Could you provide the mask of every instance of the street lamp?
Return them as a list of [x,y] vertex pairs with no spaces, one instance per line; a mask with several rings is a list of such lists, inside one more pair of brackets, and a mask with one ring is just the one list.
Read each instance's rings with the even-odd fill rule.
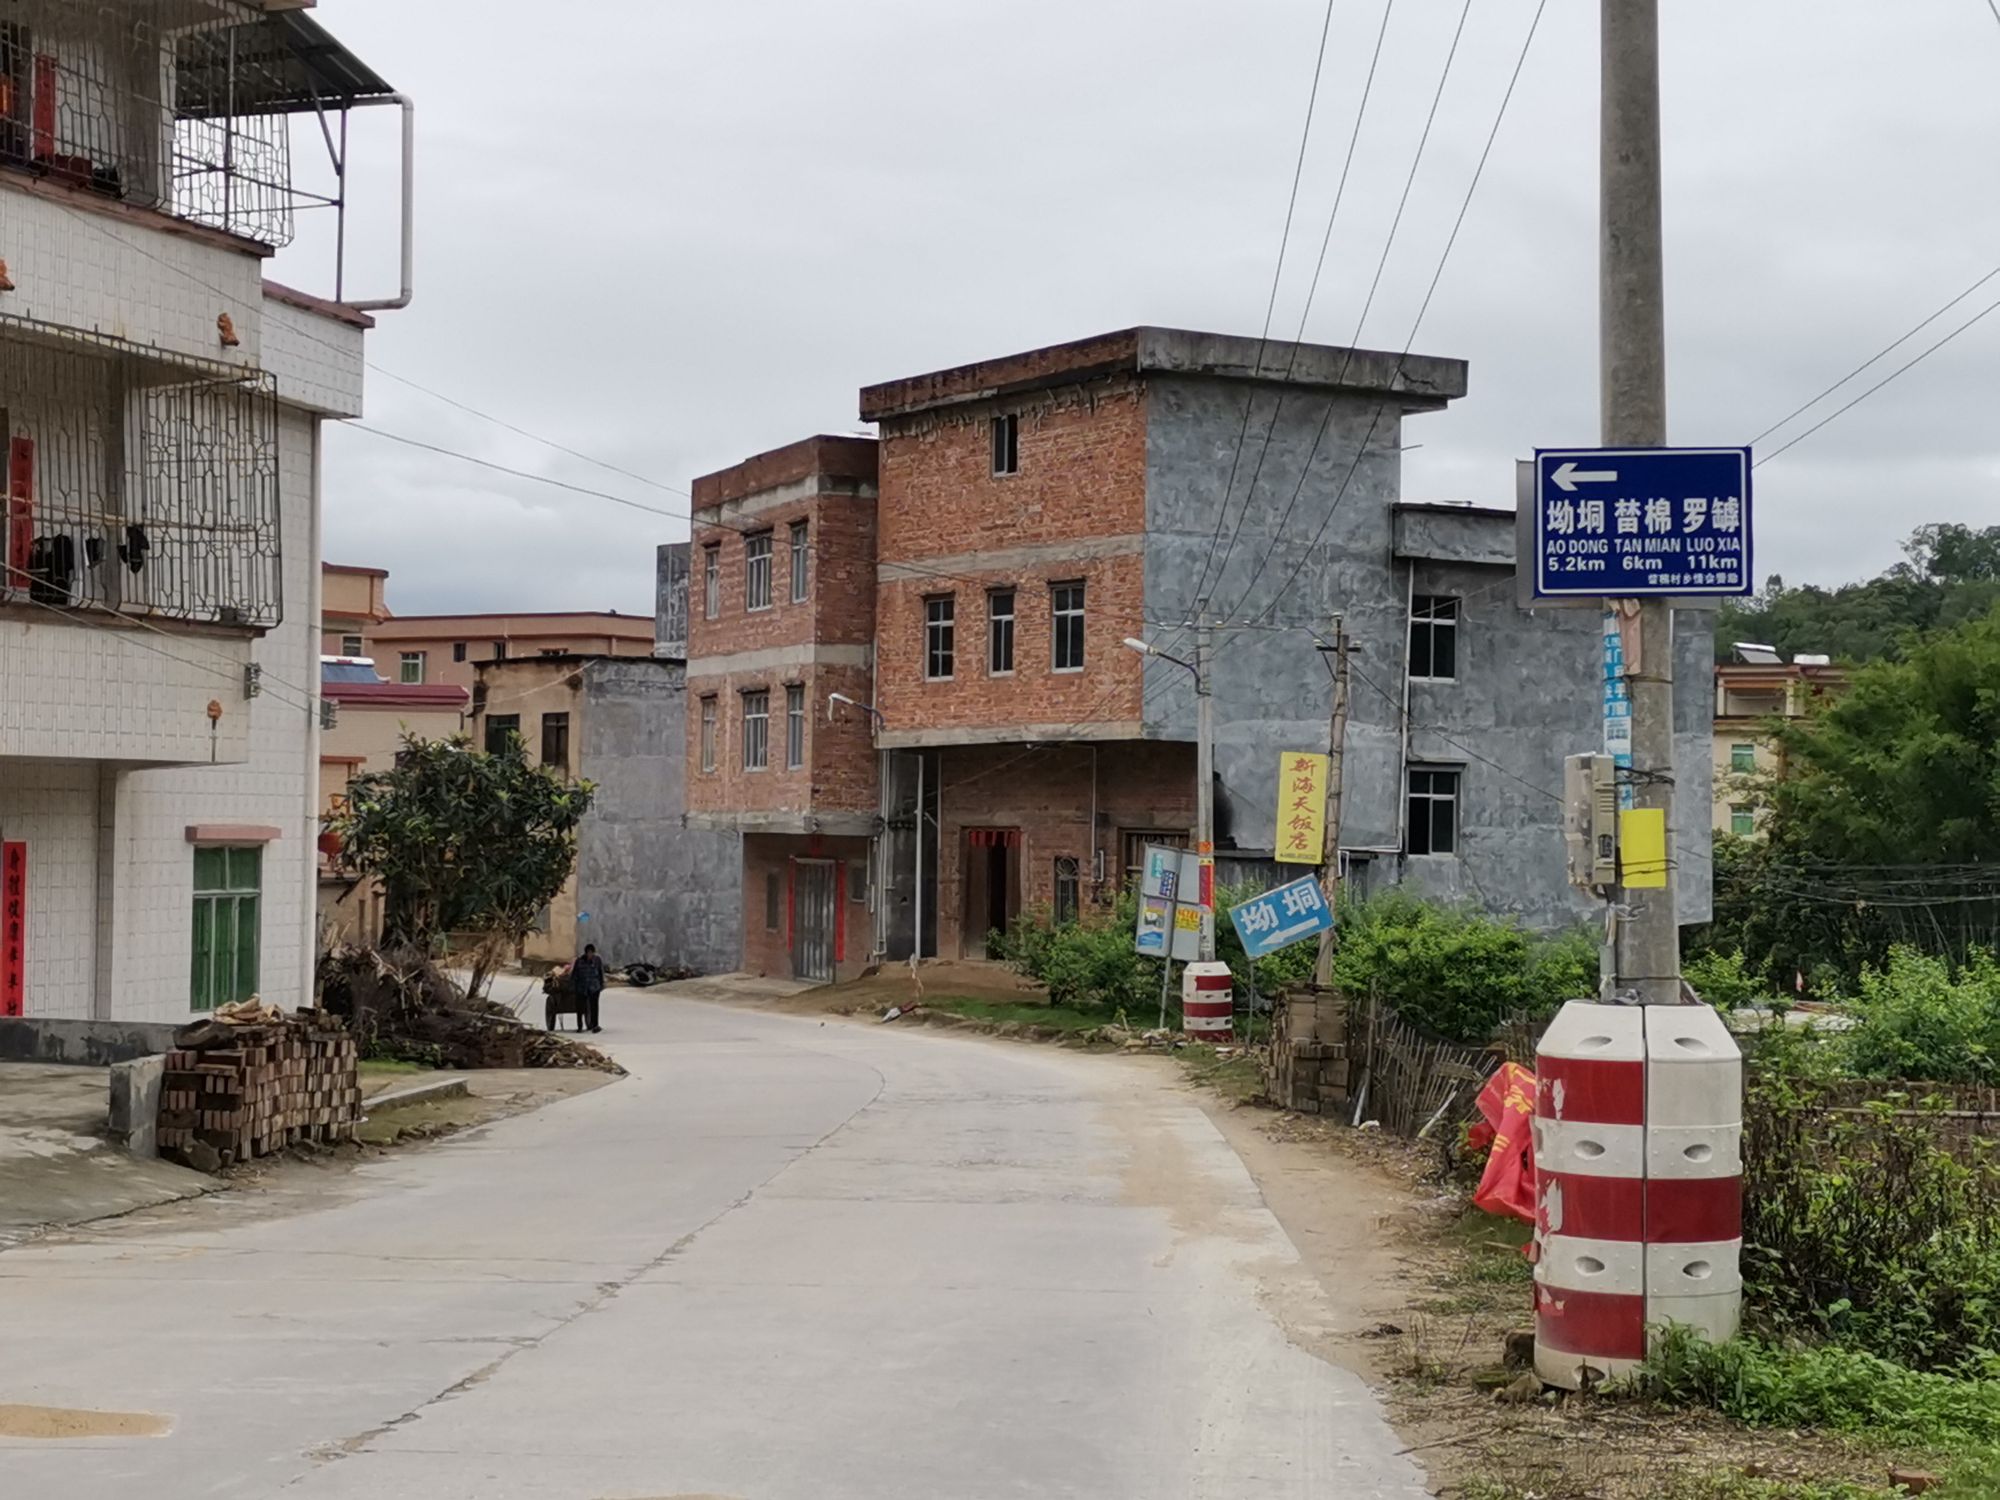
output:
[[[1204,623],[1197,627],[1195,660],[1191,662],[1168,653],[1138,637],[1125,637],[1122,644],[1143,656],[1157,657],[1188,670],[1193,678],[1197,700],[1197,853],[1205,869],[1212,871],[1213,843],[1213,768],[1214,736],[1213,709],[1209,678],[1210,628]],[[1198,952],[1201,960],[1212,961],[1216,956],[1213,917],[1202,926]],[[1212,874],[1209,883],[1212,901]]]

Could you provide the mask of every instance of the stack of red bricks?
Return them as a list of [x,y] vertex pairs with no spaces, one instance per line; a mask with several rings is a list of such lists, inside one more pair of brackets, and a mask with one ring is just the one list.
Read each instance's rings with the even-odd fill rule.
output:
[[204,1171],[275,1152],[297,1142],[332,1142],[350,1138],[361,1116],[357,1045],[334,1018],[303,1010],[290,1018],[249,1026],[191,1028],[202,1034],[167,1054],[158,1126],[159,1151]]

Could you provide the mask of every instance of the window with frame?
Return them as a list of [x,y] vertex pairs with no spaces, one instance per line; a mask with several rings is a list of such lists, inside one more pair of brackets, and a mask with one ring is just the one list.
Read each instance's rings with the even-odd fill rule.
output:
[[359,657],[365,655],[365,645],[362,635],[342,635],[341,640],[340,655],[348,657]]
[[541,716],[540,733],[541,743],[540,764],[567,772],[569,760],[570,715],[566,712],[556,713],[545,713]]
[[1752,807],[1745,804],[1732,804],[1729,809],[1730,817],[1730,832],[1736,837],[1750,837],[1756,834],[1756,817]]
[[924,674],[927,680],[946,680],[953,677],[955,661],[955,597],[950,594],[925,598]]
[[989,674],[996,676],[1012,675],[1014,667],[1016,594],[1012,589],[990,590],[987,597],[989,636]]
[[1754,743],[1732,743],[1730,754],[1730,770],[1732,774],[1750,774],[1756,772],[1756,747]]
[[1072,924],[1079,920],[1081,880],[1079,859],[1071,856],[1059,856],[1054,861],[1053,914],[1056,925]]
[[996,476],[1007,476],[1019,473],[1019,415],[1011,414],[992,417],[990,426],[991,446],[991,471]]
[[1456,680],[1457,633],[1461,602],[1457,596],[1418,595],[1412,600],[1409,645],[1409,677],[1418,680]]
[[783,906],[783,883],[779,872],[767,872],[765,887],[765,923],[767,931],[776,932],[781,930]]
[[768,767],[769,690],[746,691],[741,695],[742,713],[742,765],[745,770],[762,770]]
[[1411,767],[1408,772],[1406,852],[1412,855],[1455,855],[1459,828],[1459,808],[1462,772],[1459,768]]
[[802,520],[791,523],[789,528],[790,584],[790,600],[795,603],[804,601],[808,595],[810,570],[809,523]]
[[1085,663],[1085,584],[1079,581],[1054,584],[1051,589],[1052,667],[1057,672],[1082,671]]
[[716,619],[720,614],[720,543],[710,543],[703,546],[703,618]]
[[1191,842],[1190,835],[1184,830],[1126,829],[1121,832],[1123,863],[1127,886],[1136,885],[1144,870],[1147,844],[1183,849],[1188,848]]
[[768,531],[745,537],[745,608],[749,611],[765,610],[772,607],[772,534]]
[[805,735],[805,686],[797,683],[786,685],[786,765],[788,769],[798,769],[804,765]]
[[849,900],[854,903],[866,903],[869,897],[869,867],[865,858],[851,861],[846,866],[847,891]]
[[713,773],[717,767],[718,700],[713,694],[700,698],[699,743],[700,769],[705,773]]
[[488,714],[485,719],[484,746],[487,753],[498,753],[506,749],[512,738],[519,737],[521,720],[519,714],[498,715]]
[[408,685],[421,685],[425,680],[426,674],[427,652],[402,652],[399,658],[399,682]]
[[261,848],[256,846],[205,846],[194,849],[191,996],[191,1009],[206,1011],[247,999],[259,989],[261,873]]
[[506,660],[508,656],[508,642],[503,639],[497,639],[492,642],[493,655],[492,659],[496,661]]
[[453,643],[452,652],[452,660],[456,663],[462,663],[467,660],[468,652],[468,646],[466,642],[461,641]]

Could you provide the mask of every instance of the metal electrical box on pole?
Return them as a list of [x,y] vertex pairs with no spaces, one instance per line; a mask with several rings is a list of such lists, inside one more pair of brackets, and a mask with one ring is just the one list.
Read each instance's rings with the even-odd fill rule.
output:
[[1567,756],[1565,763],[1564,833],[1570,885],[1590,895],[1605,896],[1615,890],[1619,879],[1618,848],[1619,793],[1614,756],[1603,752]]

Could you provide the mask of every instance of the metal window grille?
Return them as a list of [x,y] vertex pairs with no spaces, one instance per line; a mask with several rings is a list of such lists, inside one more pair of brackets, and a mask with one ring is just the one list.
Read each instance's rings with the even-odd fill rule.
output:
[[772,603],[772,535],[768,532],[745,537],[745,610],[757,611],[770,608]]
[[0,549],[0,597],[19,597],[63,609],[106,609],[159,618],[269,628],[282,620],[278,411],[275,383],[266,373],[171,356],[127,341],[0,315],[0,435],[6,441],[6,545]]
[[1015,592],[1011,589],[988,592],[989,653],[989,672],[993,675],[1010,675],[1014,669],[1015,622]]
[[804,763],[805,725],[805,687],[801,684],[791,684],[786,686],[787,748],[786,764],[789,769],[800,769]]
[[1076,857],[1060,856],[1054,860],[1054,886],[1053,917],[1058,925],[1077,922],[1080,914],[1080,862]]
[[1054,585],[1051,592],[1052,606],[1053,668],[1057,672],[1082,670],[1085,662],[1085,586],[1081,581]]
[[1461,600],[1455,596],[1417,595],[1412,602],[1409,649],[1409,675],[1414,679],[1451,680],[1456,679],[1456,644]]
[[790,549],[790,598],[792,602],[801,602],[806,599],[809,587],[809,524],[803,520],[791,524],[789,529]]
[[717,699],[713,696],[705,696],[700,701],[700,768],[705,773],[715,772],[717,764]]
[[1459,769],[1411,767],[1408,773],[1407,853],[1414,855],[1451,854],[1456,853],[1461,774]]
[[769,696],[768,689],[742,693],[743,735],[743,767],[747,770],[760,770],[768,767],[768,740]]
[[191,1008],[202,1011],[247,999],[258,990],[260,949],[261,848],[247,847],[198,847],[194,852],[191,994]]
[[955,598],[948,595],[926,598],[925,653],[925,677],[930,680],[950,679],[953,675],[955,662]]
[[10,0],[0,11],[0,163],[278,247],[290,242],[300,201],[324,201],[293,188],[288,120],[270,101],[296,93],[288,75],[298,60],[267,26],[262,8],[241,0],[126,0],[115,7],[100,0]]

